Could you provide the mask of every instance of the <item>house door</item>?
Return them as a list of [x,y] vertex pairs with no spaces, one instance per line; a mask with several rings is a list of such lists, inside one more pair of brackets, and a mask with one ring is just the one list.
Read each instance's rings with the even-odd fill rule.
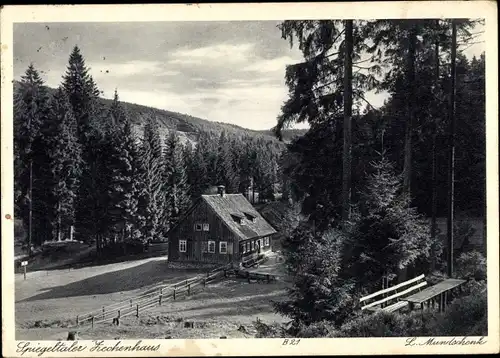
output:
[[191,259],[195,259],[195,242],[187,240],[187,251],[188,259],[193,260]]

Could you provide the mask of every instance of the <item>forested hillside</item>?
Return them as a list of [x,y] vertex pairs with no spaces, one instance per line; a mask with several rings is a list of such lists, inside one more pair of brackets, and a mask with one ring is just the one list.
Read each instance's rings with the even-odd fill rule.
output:
[[27,224],[32,221],[31,244],[39,245],[47,240],[67,238],[73,226],[76,239],[97,242],[100,249],[106,243],[131,239],[147,240],[164,238],[166,233],[192,201],[215,185],[225,185],[227,192],[248,194],[249,190],[257,193],[260,201],[273,200],[281,185],[277,162],[285,145],[270,134],[223,123],[216,123],[189,116],[134,104],[120,102],[117,91],[113,100],[99,98],[100,92],[88,71],[79,48],[75,47],[71,54],[66,72],[58,89],[46,88],[35,66],[30,65],[21,81],[15,84],[15,172],[16,214]]

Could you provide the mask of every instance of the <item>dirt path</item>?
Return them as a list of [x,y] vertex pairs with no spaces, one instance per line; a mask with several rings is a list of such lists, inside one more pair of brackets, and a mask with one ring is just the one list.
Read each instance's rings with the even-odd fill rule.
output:
[[[171,284],[196,275],[201,271],[169,268],[165,258],[150,258],[141,260],[68,270],[39,271],[28,275],[28,279],[24,281],[21,274],[16,276],[16,339],[65,339],[78,315],[97,310],[114,303],[125,301],[135,296],[161,284]],[[251,337],[253,322],[258,318],[265,322],[284,321],[283,317],[277,315],[274,311],[272,302],[282,300],[286,295],[286,283],[282,279],[272,283],[248,283],[245,279],[229,278],[222,281],[208,285],[201,291],[196,292],[185,299],[164,301],[163,305],[146,311],[138,317],[123,317],[119,328],[107,323],[98,325],[92,329],[88,326],[79,328],[82,339],[103,338],[164,338],[169,335],[175,338],[189,338],[218,337],[222,335],[229,337]],[[259,268],[275,273],[281,270],[275,261],[270,260]],[[194,327],[184,327],[185,321],[194,322]],[[240,326],[247,327],[239,331]]]

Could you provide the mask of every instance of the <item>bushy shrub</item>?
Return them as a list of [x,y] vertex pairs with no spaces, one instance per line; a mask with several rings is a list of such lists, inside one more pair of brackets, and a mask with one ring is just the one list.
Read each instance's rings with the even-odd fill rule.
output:
[[258,317],[253,323],[255,330],[256,328],[256,333],[255,338],[286,338],[290,335],[288,335],[284,326],[277,323],[267,324],[263,323]]
[[456,221],[453,228],[454,234],[454,239],[460,246],[456,247],[456,253],[461,254],[470,251],[470,238],[474,235],[476,231],[472,225],[467,221]]
[[295,337],[306,338],[311,338],[328,337],[330,338],[339,336],[338,330],[335,327],[331,322],[321,321],[322,322],[317,322],[307,326],[302,326],[297,331],[293,332]]
[[422,325],[421,318],[412,313],[407,315],[405,314],[380,311],[372,314],[361,313],[355,318],[345,323],[340,330],[340,336],[345,337],[393,337],[412,336],[416,332],[422,331],[421,327]]
[[455,335],[487,335],[487,299],[486,290],[472,293],[471,295],[455,299],[446,309],[446,311],[440,314],[430,328],[430,334],[450,336]]
[[463,253],[459,256],[456,262],[456,276],[463,279],[473,279],[479,281],[486,280],[486,259],[480,252],[476,251],[472,251]]
[[482,336],[487,335],[487,308],[486,289],[464,297],[455,299],[447,308],[445,312],[438,313],[431,311],[413,311],[409,313],[389,312],[380,311],[372,314],[360,313],[353,319],[343,324],[338,334],[339,337],[393,337],[416,336],[469,336],[473,335]]

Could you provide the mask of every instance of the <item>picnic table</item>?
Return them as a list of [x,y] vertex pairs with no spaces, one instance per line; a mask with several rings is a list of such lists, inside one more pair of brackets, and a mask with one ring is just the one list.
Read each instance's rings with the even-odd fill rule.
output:
[[437,298],[438,299],[439,311],[440,312],[444,311],[446,304],[449,300],[448,294],[452,295],[452,290],[459,288],[466,282],[466,280],[456,279],[447,279],[434,285],[426,288],[419,292],[407,297],[402,299],[403,300],[409,302],[410,308],[412,310],[415,304],[420,304],[422,311],[424,308],[424,303],[427,303],[428,308],[432,302],[433,308]]

